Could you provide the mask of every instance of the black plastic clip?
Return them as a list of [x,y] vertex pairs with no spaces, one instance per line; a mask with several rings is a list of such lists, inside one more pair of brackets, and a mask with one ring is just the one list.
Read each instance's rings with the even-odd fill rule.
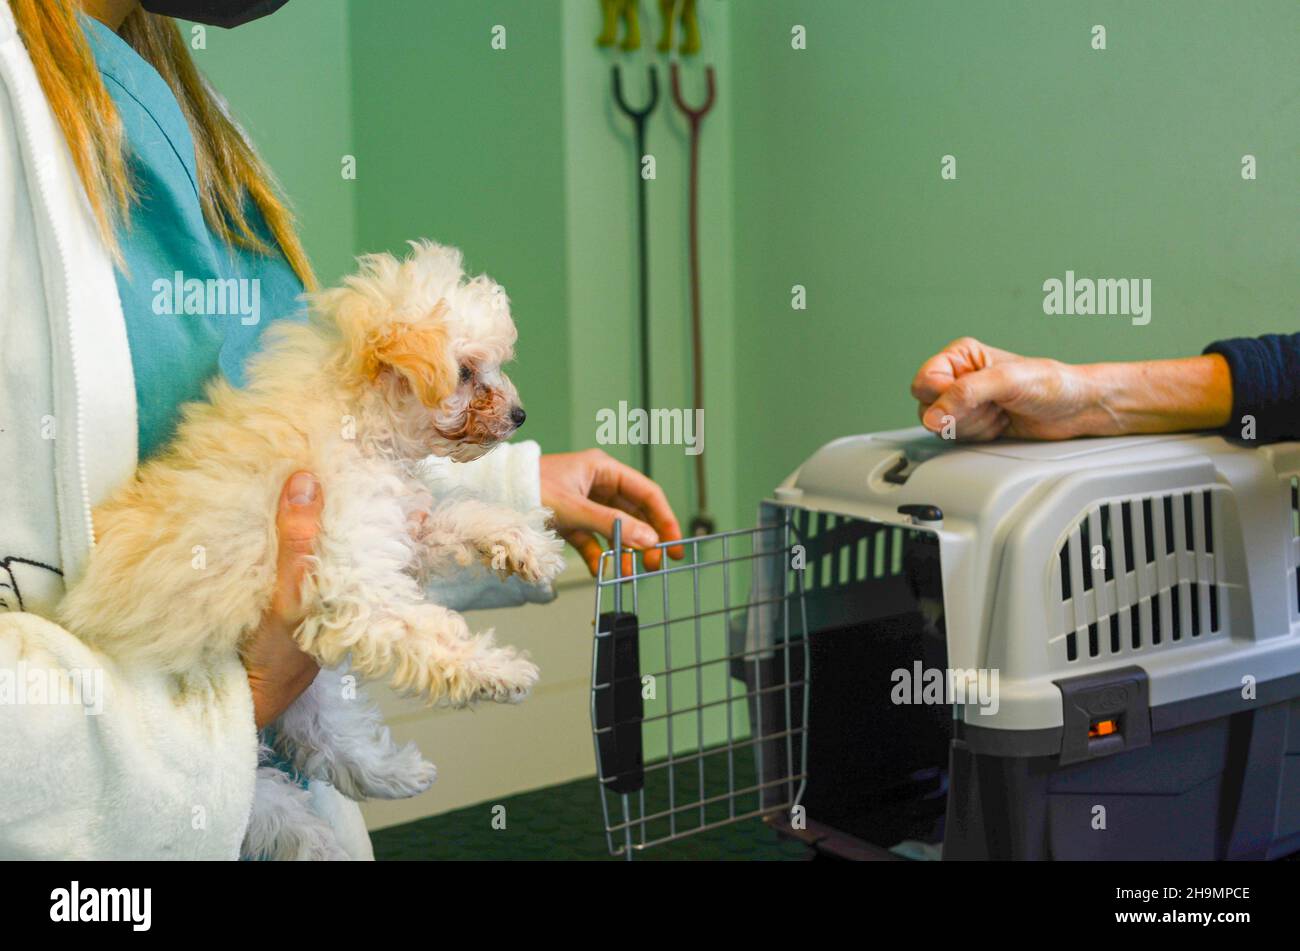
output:
[[639,628],[637,615],[625,612],[606,612],[599,615],[596,654],[595,722],[601,775],[607,788],[619,794],[639,791],[644,786],[642,724],[644,713],[639,658]]

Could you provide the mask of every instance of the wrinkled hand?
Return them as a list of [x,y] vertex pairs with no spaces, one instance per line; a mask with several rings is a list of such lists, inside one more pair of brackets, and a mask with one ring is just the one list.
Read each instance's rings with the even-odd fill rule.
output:
[[943,432],[947,416],[959,440],[984,441],[1003,436],[1025,439],[1067,439],[1078,435],[1104,433],[1116,426],[1105,406],[1104,395],[1086,369],[1044,358],[1029,358],[994,348],[968,337],[956,340],[923,364],[911,385],[912,395],[918,400],[921,423],[933,432]]
[[277,584],[271,605],[244,650],[243,658],[252,692],[256,725],[260,729],[277,719],[314,680],[320,668],[313,658],[299,649],[292,635],[302,617],[300,597],[301,585],[314,549],[324,496],[315,477],[309,473],[297,472],[287,481],[280,496],[276,522],[279,541]]
[[[612,538],[614,521],[622,518],[622,539],[626,546],[646,551],[644,561],[646,570],[658,570],[662,561],[661,550],[651,547],[662,541],[681,539],[680,526],[661,488],[649,478],[598,449],[589,449],[581,452],[543,455],[541,459],[541,502],[553,511],[555,528],[581,555],[593,576],[597,573],[602,546],[595,536],[599,534],[607,540]],[[671,558],[680,559],[685,555],[682,545],[667,549]]]

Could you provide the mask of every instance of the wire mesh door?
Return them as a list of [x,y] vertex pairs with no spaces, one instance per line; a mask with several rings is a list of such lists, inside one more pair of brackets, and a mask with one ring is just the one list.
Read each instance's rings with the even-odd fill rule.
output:
[[[798,804],[806,779],[809,658],[802,572],[792,566],[799,541],[788,509],[765,508],[760,527],[691,538],[658,546],[663,560],[658,570],[645,570],[643,553],[624,548],[617,525],[613,548],[602,554],[597,581],[591,711],[604,825],[611,854],[629,857],[646,848],[747,819],[789,811]],[[670,561],[666,551],[678,543],[686,549],[682,561]]]

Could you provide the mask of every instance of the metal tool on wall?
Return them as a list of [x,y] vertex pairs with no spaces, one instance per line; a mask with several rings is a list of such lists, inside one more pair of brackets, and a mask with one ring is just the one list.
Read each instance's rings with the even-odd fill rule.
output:
[[[647,104],[639,109],[631,107],[624,98],[620,67],[616,64],[612,69],[614,99],[619,109],[633,121],[636,151],[635,172],[637,179],[639,305],[639,327],[641,408],[648,411],[650,407],[650,361],[648,257],[646,181],[642,167],[646,155],[645,132],[648,119],[657,104],[659,94],[657,72],[654,65],[649,66],[649,99]],[[651,446],[647,440],[642,445],[642,472],[649,477],[651,471]]]
[[[670,66],[672,94],[677,107],[688,119],[690,132],[689,241],[692,322],[692,367],[694,407],[703,412],[702,326],[701,311],[698,207],[699,203],[699,145],[703,120],[714,104],[716,88],[714,71],[711,66],[706,68],[707,95],[704,103],[695,109],[687,105],[681,94],[678,63]],[[697,536],[713,534],[714,523],[708,512],[704,456],[702,452],[694,456],[697,494],[697,512],[690,521],[690,533]]]

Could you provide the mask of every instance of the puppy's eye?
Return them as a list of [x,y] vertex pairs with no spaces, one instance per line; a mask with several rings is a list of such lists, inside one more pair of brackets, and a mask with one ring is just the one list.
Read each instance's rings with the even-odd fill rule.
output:
[[468,383],[473,377],[474,373],[472,368],[467,365],[461,365],[459,372],[459,379],[461,383]]

